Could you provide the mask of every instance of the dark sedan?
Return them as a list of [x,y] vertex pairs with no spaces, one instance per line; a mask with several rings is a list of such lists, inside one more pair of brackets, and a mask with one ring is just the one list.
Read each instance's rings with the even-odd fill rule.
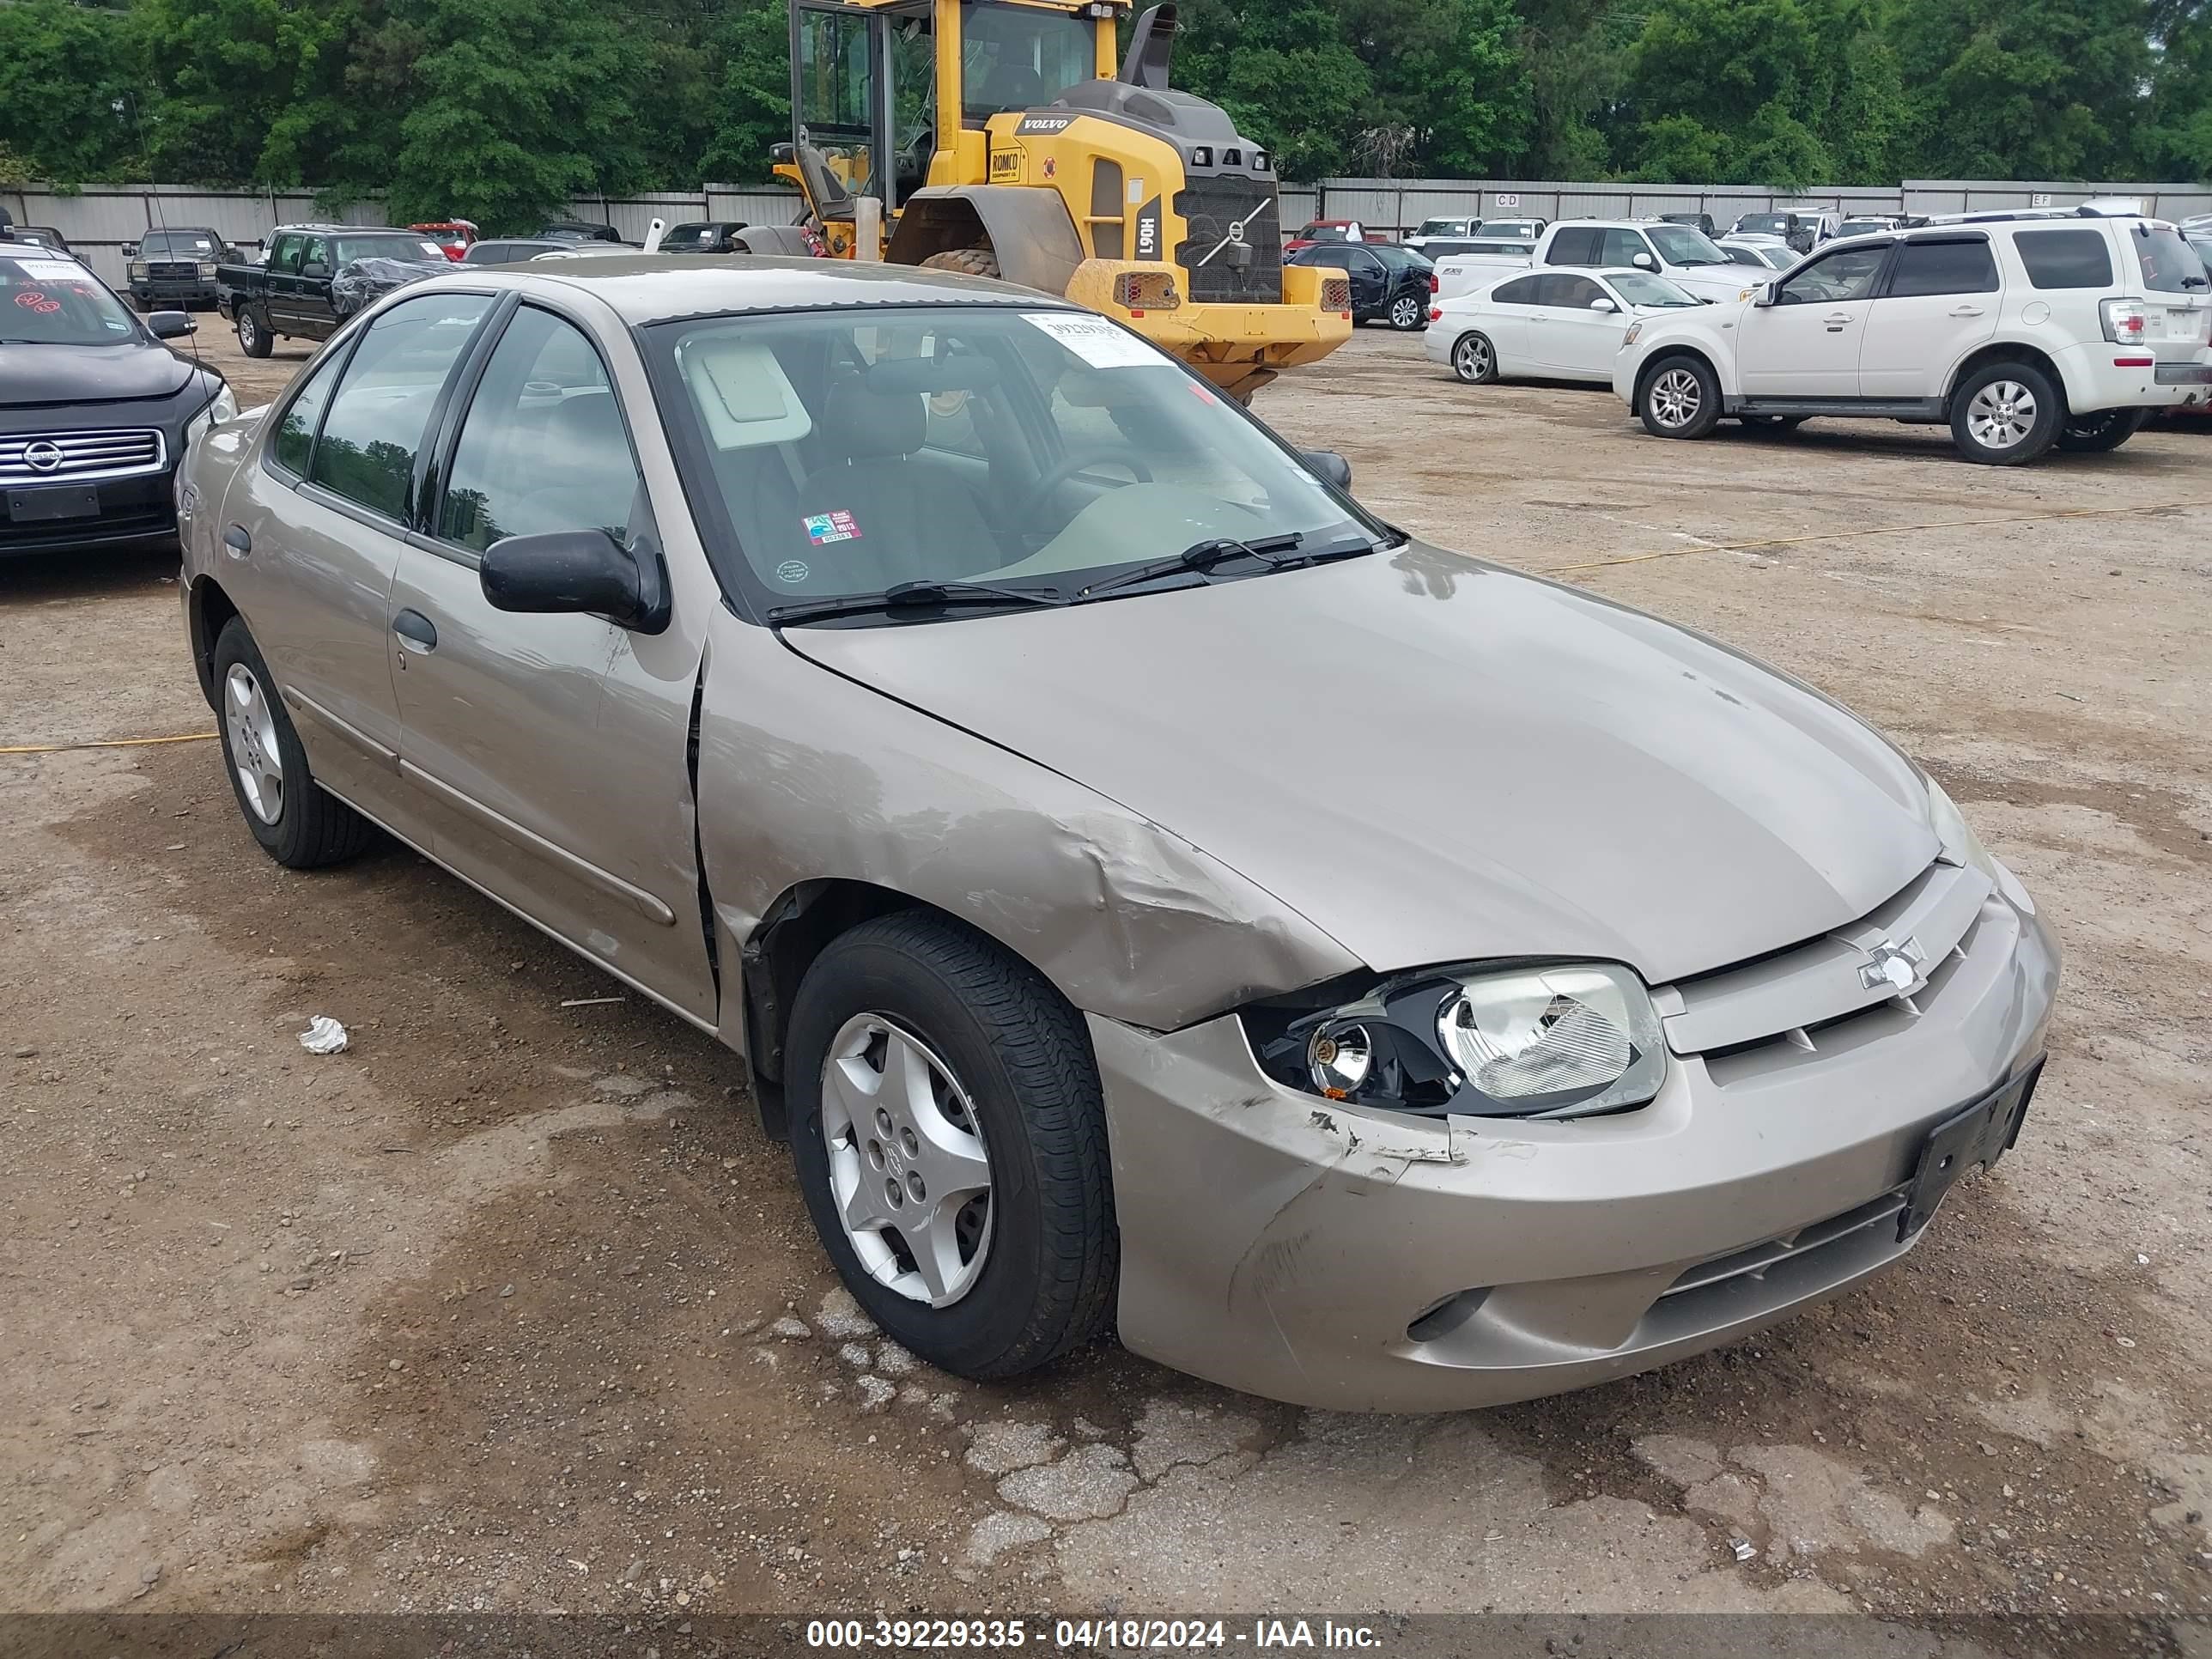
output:
[[1285,255],[1285,264],[1335,267],[1349,272],[1352,293],[1354,324],[1385,319],[1395,329],[1410,331],[1426,327],[1435,289],[1433,264],[1419,252],[1392,244],[1315,243]]
[[77,260],[46,250],[0,244],[0,553],[44,551],[176,538],[174,477],[179,460],[196,434],[235,413],[235,400],[220,374],[178,356],[163,341],[192,333],[194,322],[181,311],[159,311],[141,320]]

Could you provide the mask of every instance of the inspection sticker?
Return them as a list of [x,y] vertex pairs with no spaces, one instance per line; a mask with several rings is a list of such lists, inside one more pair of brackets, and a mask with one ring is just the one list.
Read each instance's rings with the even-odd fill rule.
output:
[[811,542],[817,546],[830,544],[862,538],[862,535],[850,511],[839,510],[823,514],[807,516],[803,522]]
[[25,278],[34,281],[82,282],[88,274],[82,268],[70,262],[47,259],[38,259],[17,257],[14,262]]
[[1158,367],[1169,361],[1160,352],[1139,337],[1103,319],[1078,313],[1023,313],[1024,319],[1095,368]]

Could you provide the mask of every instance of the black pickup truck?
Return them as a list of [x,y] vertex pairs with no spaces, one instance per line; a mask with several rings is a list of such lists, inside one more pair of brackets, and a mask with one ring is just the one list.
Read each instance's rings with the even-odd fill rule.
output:
[[333,299],[332,277],[356,260],[374,259],[422,263],[429,276],[453,268],[439,244],[420,233],[392,228],[321,224],[280,227],[270,234],[266,257],[258,262],[223,264],[217,271],[218,309],[235,325],[241,349],[249,357],[267,358],[278,336],[319,342],[332,334],[345,319]]

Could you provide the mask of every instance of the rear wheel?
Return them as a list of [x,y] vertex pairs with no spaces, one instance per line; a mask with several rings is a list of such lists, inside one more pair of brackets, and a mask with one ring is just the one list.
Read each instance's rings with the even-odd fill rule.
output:
[[1471,331],[1460,338],[1454,345],[1450,365],[1456,378],[1465,384],[1480,385],[1494,383],[1498,378],[1498,368],[1494,348],[1486,336],[1479,331]]
[[240,306],[236,313],[236,329],[241,350],[249,357],[264,359],[271,355],[273,341],[266,325],[251,307]]
[[1679,356],[1663,359],[1649,372],[1639,402],[1642,422],[1652,434],[1668,438],[1693,439],[1708,435],[1722,416],[1722,397],[1717,378],[1708,366],[1697,358]]
[[996,279],[1000,276],[1000,267],[994,249],[987,244],[949,251],[927,257],[921,262],[922,267],[957,272],[981,277]]
[[1984,366],[1963,379],[1953,397],[1951,424],[1955,446],[1966,459],[1985,465],[2016,465],[2031,461],[2047,451],[2059,434],[2063,417],[2060,395],[2047,376],[2030,363],[2002,362]]
[[2152,411],[2147,408],[2107,410],[2067,420],[2055,440],[2057,448],[2071,453],[2106,453],[2122,446],[2146,423]]
[[869,921],[831,942],[807,972],[794,1002],[787,1078],[799,1184],[818,1235],[845,1284],[886,1333],[928,1362],[962,1376],[987,1380],[1032,1370],[1110,1328],[1119,1260],[1100,1083],[1080,1017],[1048,981],[985,937],[942,915],[916,909]]

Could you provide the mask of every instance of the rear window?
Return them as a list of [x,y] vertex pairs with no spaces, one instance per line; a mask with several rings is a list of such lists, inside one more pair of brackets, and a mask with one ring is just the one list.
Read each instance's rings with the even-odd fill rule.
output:
[[2110,286],[2114,279],[2107,241],[2102,230],[2083,228],[2019,231],[2014,239],[2032,285],[2038,289],[2094,289]]
[[2000,283],[1992,253],[1984,240],[1952,241],[1908,241],[1901,246],[1888,291],[1893,297],[1997,291]]
[[2145,227],[2131,236],[2146,288],[2157,292],[2180,292],[2206,287],[2206,274],[2201,261],[2177,230],[2162,227]]

